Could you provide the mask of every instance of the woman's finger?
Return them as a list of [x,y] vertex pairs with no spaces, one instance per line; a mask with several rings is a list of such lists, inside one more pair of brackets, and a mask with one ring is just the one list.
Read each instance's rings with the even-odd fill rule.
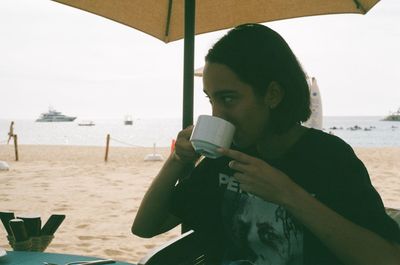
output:
[[242,172],[243,173],[249,173],[251,169],[251,165],[249,164],[242,163],[235,160],[233,160],[228,163],[230,164],[228,164],[231,169]]
[[180,139],[178,138],[183,138],[188,140],[189,139],[193,129],[193,125],[192,125],[190,126],[189,126],[184,129],[178,133],[178,137],[176,138]]
[[233,174],[233,176],[236,180],[240,182],[246,178],[245,174],[238,172],[237,172]]
[[223,155],[231,158],[237,161],[245,164],[249,164],[253,159],[254,158],[250,156],[243,153],[239,151],[233,150],[232,149],[218,148],[217,151]]

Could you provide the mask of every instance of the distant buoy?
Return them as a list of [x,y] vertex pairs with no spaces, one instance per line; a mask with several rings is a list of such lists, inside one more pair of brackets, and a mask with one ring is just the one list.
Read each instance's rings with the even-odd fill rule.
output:
[[156,145],[154,142],[153,147],[153,154],[149,154],[145,156],[144,160],[147,161],[163,161],[164,159],[162,155],[160,154],[156,154]]
[[9,165],[4,161],[0,161],[0,171],[8,171],[9,169]]

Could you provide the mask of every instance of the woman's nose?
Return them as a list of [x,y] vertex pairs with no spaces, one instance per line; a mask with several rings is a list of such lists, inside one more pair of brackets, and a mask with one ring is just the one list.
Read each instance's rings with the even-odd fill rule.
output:
[[215,103],[212,107],[212,115],[223,119],[226,119],[226,115],[224,110],[216,105]]

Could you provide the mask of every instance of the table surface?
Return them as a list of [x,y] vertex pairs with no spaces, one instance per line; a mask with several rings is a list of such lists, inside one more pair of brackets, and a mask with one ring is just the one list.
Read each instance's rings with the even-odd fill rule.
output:
[[[7,255],[0,257],[0,265],[43,265],[43,262],[49,262],[58,264],[63,265],[68,262],[77,261],[88,261],[92,260],[101,259],[103,258],[96,257],[84,256],[65,254],[54,253],[38,252],[12,251],[7,251]],[[113,265],[134,265],[131,263],[121,262],[117,262]]]

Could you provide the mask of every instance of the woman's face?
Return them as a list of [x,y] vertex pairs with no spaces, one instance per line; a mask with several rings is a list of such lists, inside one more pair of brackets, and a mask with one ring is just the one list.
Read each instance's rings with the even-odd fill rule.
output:
[[262,140],[265,134],[265,129],[268,122],[270,113],[267,101],[262,98],[257,98],[251,86],[239,80],[236,74],[228,67],[222,64],[214,63],[206,63],[203,73],[203,89],[205,93],[209,98],[212,106],[212,113],[213,115],[224,119],[234,124],[236,128],[234,139],[235,145],[244,148],[254,145],[260,140]]

